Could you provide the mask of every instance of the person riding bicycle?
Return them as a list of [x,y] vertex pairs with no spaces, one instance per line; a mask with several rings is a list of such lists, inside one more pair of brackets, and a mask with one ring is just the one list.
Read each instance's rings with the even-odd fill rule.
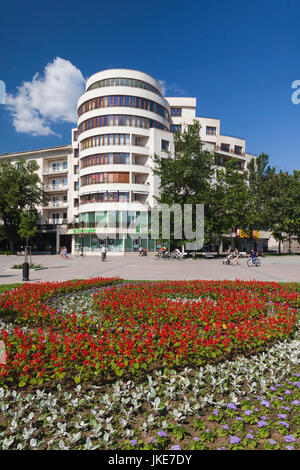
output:
[[[225,260],[226,263],[230,264],[233,259],[234,255],[232,252],[229,252]],[[224,264],[224,261],[223,262]]]
[[167,251],[166,247],[163,245],[159,251],[160,255],[161,253],[163,258],[164,257]]
[[177,247],[173,252],[173,253],[176,257],[177,259],[181,254],[181,253],[179,249]]
[[252,248],[250,253],[250,257],[251,257],[253,264],[255,261],[258,257],[258,251],[256,249]]

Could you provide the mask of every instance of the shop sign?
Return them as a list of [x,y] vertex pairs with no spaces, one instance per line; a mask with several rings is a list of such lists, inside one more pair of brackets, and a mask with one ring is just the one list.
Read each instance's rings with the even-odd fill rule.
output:
[[82,229],[73,229],[73,234],[80,234],[84,233],[85,234],[92,233],[96,233],[96,228],[84,228]]

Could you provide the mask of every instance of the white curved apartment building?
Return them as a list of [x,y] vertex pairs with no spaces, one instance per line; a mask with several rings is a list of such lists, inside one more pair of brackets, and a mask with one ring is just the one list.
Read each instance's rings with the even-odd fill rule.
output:
[[[141,243],[144,247],[152,250],[156,249],[154,241],[141,236],[142,229],[147,223],[148,210],[154,203],[154,197],[158,191],[158,181],[151,171],[152,162],[151,155],[164,153],[168,150],[173,151],[170,129],[170,107],[168,101],[163,97],[161,83],[143,72],[125,69],[110,69],[95,74],[87,80],[85,93],[78,100],[77,152],[79,160],[78,210],[76,215],[79,222],[73,226],[75,233],[73,248],[80,249],[83,237],[83,247],[87,253],[99,252],[104,244],[111,252],[135,251]],[[85,227],[80,227],[83,220]]]
[[[80,97],[77,104],[78,119],[77,128],[72,129],[72,145],[1,155],[0,158],[17,162],[19,158],[35,159],[40,167],[39,174],[46,186],[50,199],[49,205],[41,210],[39,243],[40,249],[59,250],[60,245],[67,245],[72,252],[83,250],[87,255],[98,254],[104,244],[111,253],[123,253],[137,251],[140,243],[150,251],[156,251],[156,242],[143,234],[148,222],[148,211],[154,204],[159,191],[159,178],[152,171],[154,153],[165,157],[167,151],[174,153],[173,134],[175,130],[183,131],[197,119],[201,125],[200,135],[205,147],[216,154],[216,166],[224,166],[227,159],[238,158],[240,171],[246,170],[247,164],[254,156],[246,152],[246,139],[221,134],[220,119],[196,116],[196,98],[176,97],[164,98],[161,83],[144,72],[127,69],[109,69],[94,74],[87,80],[85,92]],[[265,251],[267,245],[271,248],[277,245],[267,232],[260,236],[259,245]]]

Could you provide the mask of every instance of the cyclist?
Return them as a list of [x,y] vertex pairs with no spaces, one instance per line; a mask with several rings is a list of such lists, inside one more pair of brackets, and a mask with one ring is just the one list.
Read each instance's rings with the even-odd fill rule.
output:
[[250,254],[250,256],[252,260],[253,263],[253,265],[258,257],[258,251],[256,249],[252,248]]

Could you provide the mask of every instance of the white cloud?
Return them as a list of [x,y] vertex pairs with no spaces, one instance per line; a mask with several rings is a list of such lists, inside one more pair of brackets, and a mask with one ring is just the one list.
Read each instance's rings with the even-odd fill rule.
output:
[[187,94],[186,90],[182,89],[177,83],[173,83],[169,84],[164,80],[159,80],[160,84],[162,85],[163,91],[163,96],[172,96],[172,94],[179,95],[187,95]]
[[37,72],[34,76],[31,82],[25,82],[19,87],[16,95],[7,95],[7,104],[13,118],[13,124],[17,132],[27,133],[33,135],[46,135],[55,134],[51,128],[52,124],[58,122],[69,122],[73,123],[77,121],[76,108],[78,98],[83,93],[84,89],[85,80],[80,70],[73,65],[70,61],[58,57],[52,62],[47,64],[41,77]]

